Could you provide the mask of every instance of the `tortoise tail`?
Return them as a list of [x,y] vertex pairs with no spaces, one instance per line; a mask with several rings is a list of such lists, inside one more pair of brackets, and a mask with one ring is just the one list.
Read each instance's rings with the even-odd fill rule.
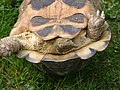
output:
[[22,45],[19,41],[17,37],[13,36],[8,36],[10,37],[6,37],[0,40],[0,57],[5,56],[11,55],[11,54],[16,52],[20,50],[22,46]]

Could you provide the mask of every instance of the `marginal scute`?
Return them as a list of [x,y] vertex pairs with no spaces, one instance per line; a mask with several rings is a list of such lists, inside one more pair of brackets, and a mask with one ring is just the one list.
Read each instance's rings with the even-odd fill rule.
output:
[[31,4],[33,9],[36,10],[40,10],[41,8],[46,7],[53,3],[55,0],[31,0]]
[[103,34],[102,32],[101,40],[106,41],[106,40],[110,40],[111,38],[111,32],[109,28],[107,29],[106,30]]
[[27,55],[24,57],[29,61],[33,63],[40,63],[42,59],[43,59],[45,55],[35,51],[32,51]]
[[45,18],[41,16],[36,16],[31,19],[32,26],[39,26],[44,24],[50,21],[49,20],[48,18]]
[[84,14],[80,13],[77,13],[73,15],[66,18],[64,18],[72,22],[79,23],[84,23],[84,18],[86,18]]
[[23,58],[29,54],[31,52],[28,50],[23,50],[21,51],[20,51],[15,55],[19,58]]
[[78,9],[82,8],[83,6],[84,8],[85,3],[89,0],[63,0],[63,2],[70,6],[72,6]]
[[90,45],[87,46],[90,47],[98,51],[103,51],[108,45],[108,43],[102,41],[98,41]]
[[19,9],[19,15],[21,15],[27,7],[31,0],[24,0],[20,6]]
[[76,54],[82,59],[87,59],[93,56],[96,52],[97,51],[93,49],[88,47],[85,47],[83,48],[79,50],[78,50]]

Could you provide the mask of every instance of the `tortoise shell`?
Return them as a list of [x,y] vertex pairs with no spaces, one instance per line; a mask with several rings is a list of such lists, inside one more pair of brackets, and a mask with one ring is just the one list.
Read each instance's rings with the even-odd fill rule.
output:
[[18,34],[22,33],[26,31],[31,31],[38,34],[40,36],[45,40],[49,40],[57,37],[68,38],[73,38],[78,35],[81,30],[85,28],[86,28],[88,20],[89,20],[90,16],[95,14],[95,12],[98,8],[101,9],[101,7],[98,7],[94,8],[94,6],[95,0],[92,4],[93,0],[24,0],[22,5],[20,8],[20,16],[18,21],[14,28],[11,32],[11,35]]
[[[98,10],[102,11],[102,0],[24,0],[20,7],[19,12],[19,18],[17,22],[11,32],[10,35],[18,35],[25,32],[29,31],[36,34],[40,37],[45,41],[53,41],[57,39],[57,38],[61,38],[69,40],[73,40],[71,41],[79,46],[80,45],[81,45],[79,49],[72,50],[73,47],[70,46],[70,47],[66,45],[65,48],[60,48],[60,50],[64,50],[61,52],[63,53],[53,53],[49,53],[45,54],[41,52],[30,50],[23,50],[18,53],[18,57],[24,57],[29,61],[35,63],[37,67],[50,73],[54,73],[56,74],[63,75],[69,72],[73,71],[78,68],[81,69],[89,60],[82,61],[82,59],[88,59],[89,58],[93,56],[96,52],[97,51],[103,51],[108,45],[111,35],[107,22],[106,21],[104,27],[105,31],[102,34],[100,39],[98,41],[90,43],[89,45],[85,44],[84,48],[80,42],[78,41],[84,42],[80,36],[79,38],[79,34],[81,34],[84,38],[86,33],[86,32],[91,15],[94,16],[96,15],[96,11]],[[78,59],[79,56],[81,59]],[[66,50],[65,53],[63,51]],[[89,42],[89,38],[88,41],[86,42]],[[54,51],[54,50],[55,49],[51,50]],[[64,43],[63,46],[65,45]]]

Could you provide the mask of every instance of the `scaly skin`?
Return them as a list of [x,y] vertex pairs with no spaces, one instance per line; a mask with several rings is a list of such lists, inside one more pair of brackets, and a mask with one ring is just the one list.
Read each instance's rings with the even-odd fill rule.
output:
[[[41,39],[36,37],[36,35],[32,33],[28,32],[25,32],[19,35],[15,35],[6,37],[0,40],[0,57],[7,56],[19,51],[20,50],[24,49],[29,50],[36,50],[36,47],[38,50],[37,45],[40,47],[43,47],[41,46],[45,44],[41,44]],[[37,46],[34,46],[35,45]]]
[[0,57],[4,56],[11,55],[11,53],[14,53],[18,51],[22,48],[22,44],[19,42],[18,38],[17,38],[14,36],[9,36],[11,37],[7,37],[0,40]]
[[103,10],[100,14],[100,12],[98,9],[95,16],[91,15],[91,17],[88,23],[88,28],[87,32],[86,32],[88,37],[97,41],[98,40],[99,40],[102,34],[106,27],[108,27],[107,22],[105,20],[105,15]]

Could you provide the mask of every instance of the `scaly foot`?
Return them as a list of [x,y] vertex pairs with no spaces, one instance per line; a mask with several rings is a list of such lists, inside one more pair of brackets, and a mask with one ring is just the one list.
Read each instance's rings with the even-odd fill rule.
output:
[[98,9],[97,12],[95,16],[91,15],[91,19],[89,20],[88,25],[87,36],[92,39],[97,40],[99,40],[101,35],[104,30],[105,19],[105,15],[103,10],[100,15],[100,11]]

